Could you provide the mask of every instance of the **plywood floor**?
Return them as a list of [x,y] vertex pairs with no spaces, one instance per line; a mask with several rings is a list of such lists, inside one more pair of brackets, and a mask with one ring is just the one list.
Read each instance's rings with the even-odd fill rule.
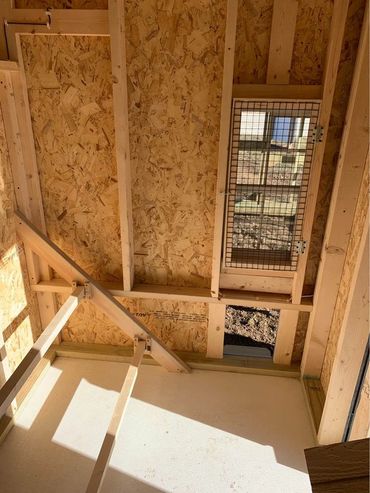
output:
[[[307,493],[311,491],[303,453],[304,448],[315,446],[300,382],[287,378],[202,371],[196,371],[190,375],[170,374],[158,367],[143,366],[141,370],[104,483],[103,492],[147,493],[162,492],[191,493],[222,493],[226,492],[261,493]],[[18,417],[16,425],[0,447],[0,493],[71,493],[84,492],[104,435],[127,366],[117,363],[58,358],[47,372]]]

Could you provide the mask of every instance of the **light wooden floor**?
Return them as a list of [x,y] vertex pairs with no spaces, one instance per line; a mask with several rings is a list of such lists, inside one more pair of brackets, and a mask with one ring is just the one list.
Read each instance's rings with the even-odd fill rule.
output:
[[[315,445],[300,383],[296,379],[203,371],[195,371],[189,375],[170,374],[158,367],[143,366],[125,417],[117,444],[103,488],[103,492],[147,493],[160,492],[193,493],[218,493],[231,492],[254,493],[305,493],[311,491],[302,450]],[[17,420],[17,424],[0,447],[0,493],[65,493],[84,492],[109,421],[116,397],[128,366],[117,363],[58,358],[43,378]]]

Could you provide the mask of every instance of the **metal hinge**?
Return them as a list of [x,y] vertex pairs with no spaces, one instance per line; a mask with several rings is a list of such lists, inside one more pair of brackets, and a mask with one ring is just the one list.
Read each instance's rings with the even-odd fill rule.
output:
[[313,129],[312,138],[313,143],[323,142],[322,141],[323,139],[324,129],[325,128],[320,125],[318,125]]
[[305,240],[300,240],[295,243],[295,252],[299,255],[303,255],[305,252],[307,244],[307,241]]
[[138,342],[144,340],[145,344],[145,354],[151,354],[151,338],[147,337],[148,338],[144,338],[137,336],[135,336],[134,341],[134,352],[136,352]]

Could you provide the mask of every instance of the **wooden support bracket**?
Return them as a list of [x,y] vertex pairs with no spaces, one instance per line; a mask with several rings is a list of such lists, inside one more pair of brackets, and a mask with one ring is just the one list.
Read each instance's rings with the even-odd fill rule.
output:
[[19,212],[17,212],[18,221],[16,227],[17,233],[22,240],[27,243],[34,252],[42,257],[63,277],[70,282],[76,281],[81,284],[89,281],[91,288],[91,301],[100,309],[104,312],[106,316],[131,338],[138,336],[144,339],[148,337],[152,339],[152,356],[162,365],[170,371],[183,372],[190,372],[190,368],[174,353],[165,347],[163,343],[141,322],[127,310],[105,289],[96,281],[93,280],[89,275],[33,225]]

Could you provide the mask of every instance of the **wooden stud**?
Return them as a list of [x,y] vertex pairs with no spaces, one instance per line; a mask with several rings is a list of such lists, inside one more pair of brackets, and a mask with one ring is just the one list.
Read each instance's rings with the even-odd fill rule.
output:
[[227,7],[224,60],[222,94],[219,144],[217,181],[216,190],[215,220],[214,227],[214,238],[212,264],[211,295],[217,298],[219,294],[219,280],[221,263],[225,201],[226,183],[228,160],[228,154],[231,110],[233,82],[234,60],[237,18],[238,4],[238,0],[227,0]]
[[322,85],[300,85],[278,84],[233,84],[233,97],[240,99],[266,99],[303,100],[321,100],[322,94]]
[[368,172],[368,150],[369,90],[368,85],[369,63],[369,16],[365,14],[362,34],[359,45],[358,52],[346,117],[346,125],[344,129],[326,229],[314,296],[314,308],[309,322],[301,368],[303,375],[320,376],[323,361],[338,292],[338,289],[350,236],[354,214],[363,174]]
[[208,321],[207,342],[207,357],[214,358],[223,358],[224,336],[225,331],[225,327],[226,305],[222,304],[209,304],[209,317]]
[[[109,291],[112,296],[116,297],[158,299],[178,301],[183,301],[191,303],[200,303],[232,305],[278,309],[293,310],[308,312],[312,311],[312,302],[310,298],[303,299],[301,304],[293,305],[290,301],[290,295],[282,294],[248,291],[244,292],[228,289],[223,289],[220,293],[219,299],[212,297],[210,291],[204,288],[195,288],[175,286],[140,284],[134,285],[132,291],[125,291],[122,286],[118,283],[107,282],[101,281],[100,284]],[[49,292],[65,294],[69,294],[72,290],[72,285],[63,279],[56,278],[49,281],[41,281],[37,284],[31,286],[32,290],[38,292]]]
[[[322,140],[316,144],[313,158],[307,195],[302,233],[302,238],[307,241],[311,236],[320,179],[322,165],[325,149],[336,82],[348,9],[349,0],[334,0],[334,4],[330,30],[329,42],[326,57],[326,62],[324,72],[322,104],[321,102],[318,124],[323,128],[324,132]],[[292,299],[293,303],[300,302],[302,294],[309,249],[310,248],[306,248],[305,253],[300,255],[292,292]]]
[[129,292],[133,286],[134,276],[133,236],[132,213],[131,181],[128,110],[126,57],[125,22],[125,0],[109,0],[109,9],[110,37],[112,68],[113,94],[115,129],[115,139],[118,185],[119,201],[119,210],[121,235],[123,279],[124,289]]
[[[335,0],[334,5],[331,26],[329,43],[326,58],[326,64],[324,73],[323,94],[318,123],[324,130],[322,141],[316,144],[310,175],[302,231],[302,239],[308,241],[311,236],[322,165],[330,117],[343,39],[348,8],[349,0]],[[279,344],[278,350],[275,357],[275,362],[289,364],[289,355],[292,355],[295,336],[297,326],[294,322],[293,315],[283,315],[284,318],[277,336]],[[301,302],[309,248],[306,248],[305,252],[299,256],[298,264],[293,281],[292,292],[292,302],[295,304]],[[284,319],[289,316],[289,320],[286,324]],[[298,321],[298,315],[295,320]]]
[[[11,166],[14,183],[17,206],[25,215],[43,231],[46,231],[41,192],[36,160],[26,84],[24,76],[23,60],[20,59],[19,71],[10,71],[0,70],[0,99]],[[25,252],[27,268],[31,284],[37,283],[41,280],[51,280],[51,271],[45,262],[41,261],[26,247]],[[46,327],[55,314],[57,309],[55,296],[50,293],[41,293],[37,296],[42,326]]]
[[270,45],[267,73],[267,84],[289,84],[291,63],[292,59],[295,31],[298,8],[298,0],[274,0]]
[[298,311],[281,310],[279,318],[279,326],[278,328],[273,358],[274,363],[289,365],[290,363],[293,352],[296,329],[299,315]]
[[367,218],[357,259],[350,288],[335,356],[318,435],[319,444],[323,445],[338,442],[342,440],[358,378],[363,357],[368,340],[369,330],[369,251],[368,222]]
[[0,390],[0,418],[4,414],[26,381],[49,348],[71,315],[77,307],[83,295],[83,287],[78,287],[66,301],[59,310],[53,319],[48,325],[16,369]]
[[123,385],[116,403],[110,423],[93,470],[86,492],[89,493],[97,493],[101,491],[102,484],[109,465],[109,461],[113,451],[115,443],[121,427],[122,421],[138,375],[138,370],[144,354],[145,348],[145,341],[139,341],[133,358],[126,375]]
[[76,281],[81,284],[89,282],[91,289],[91,301],[126,334],[133,339],[137,336],[144,339],[149,337],[152,341],[151,348],[151,354],[158,362],[170,371],[185,372],[190,372],[189,367],[160,341],[145,325],[132,315],[105,289],[96,281],[94,281],[91,277],[32,224],[27,219],[24,215],[17,211],[18,221],[16,227],[17,233],[22,240],[28,244],[35,253],[43,257],[55,270],[59,274],[70,282]]

